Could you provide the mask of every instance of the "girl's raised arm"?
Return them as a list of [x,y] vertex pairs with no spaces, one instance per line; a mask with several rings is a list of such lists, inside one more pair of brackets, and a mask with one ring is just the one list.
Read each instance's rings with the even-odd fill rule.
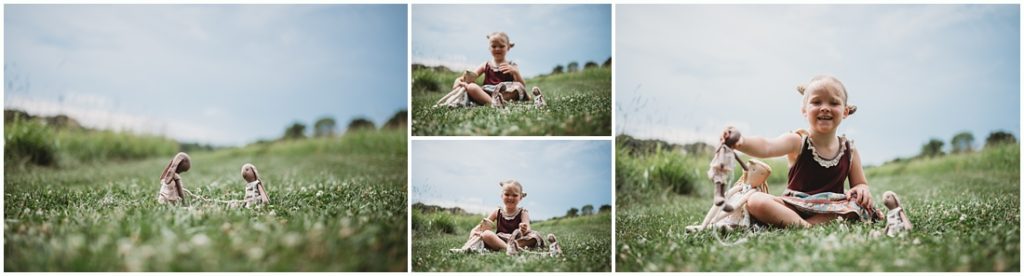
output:
[[[469,238],[470,238],[479,231],[480,225],[481,224],[478,224],[470,231],[468,239]],[[495,211],[488,215],[488,219],[492,221],[496,221],[497,219],[497,211]],[[492,231],[496,232],[496,229]]]
[[532,230],[532,228],[530,224],[529,214],[527,210],[524,209],[522,210],[521,223],[526,223],[527,227],[528,230]]
[[[474,70],[474,72],[478,78],[484,73],[486,62],[482,64],[478,67],[478,68]],[[463,75],[459,75],[454,81],[453,84],[452,89],[454,89],[460,86],[460,83],[464,82],[463,81]],[[472,82],[476,82],[476,79],[473,79]]]
[[[787,133],[774,138],[769,138],[753,136],[744,136],[740,138],[735,147],[735,149],[754,157],[759,158],[766,158],[777,157],[787,155],[793,157],[799,154],[800,146],[802,141],[800,136],[794,133]],[[723,137],[729,137],[728,129],[723,133]]]
[[[484,62],[474,71],[479,79],[480,76],[483,76],[486,66],[487,62]],[[474,78],[474,82],[476,81]]]

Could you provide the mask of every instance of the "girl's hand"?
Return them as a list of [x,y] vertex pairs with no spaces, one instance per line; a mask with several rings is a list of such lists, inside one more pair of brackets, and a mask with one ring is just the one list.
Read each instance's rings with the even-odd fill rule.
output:
[[730,147],[734,149],[738,148],[742,143],[742,138],[739,131],[735,127],[729,126],[724,130],[720,138],[720,143]]
[[846,196],[851,200],[854,200],[858,205],[866,207],[869,206],[873,206],[873,200],[867,184],[858,184],[849,190],[845,192]]
[[518,74],[518,70],[517,66],[515,66],[511,65],[507,63],[499,66],[499,70],[505,74]]

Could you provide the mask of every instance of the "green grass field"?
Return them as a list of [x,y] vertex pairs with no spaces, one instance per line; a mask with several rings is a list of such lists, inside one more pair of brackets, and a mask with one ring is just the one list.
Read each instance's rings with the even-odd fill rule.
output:
[[172,156],[156,157],[135,161],[97,161],[56,168],[44,167],[6,168],[4,188],[4,271],[405,271],[407,267],[406,133],[402,131],[353,132],[339,138],[281,142],[192,154],[192,169],[182,174],[185,187],[194,193],[217,200],[237,200],[243,197],[244,182],[239,174],[241,165],[248,162],[258,166],[273,204],[252,209],[230,208],[225,204],[192,199],[190,206],[164,206],[156,202],[159,174]]
[[475,272],[481,271],[528,272],[572,271],[611,271],[611,215],[606,212],[588,216],[545,221],[532,224],[533,229],[541,232],[545,236],[549,233],[555,233],[564,251],[563,255],[555,258],[532,254],[524,254],[517,256],[507,256],[505,252],[473,253],[451,253],[448,249],[460,247],[466,240],[468,233],[480,220],[480,216],[466,215],[460,216],[443,213],[424,214],[418,210],[414,210],[413,227],[413,270],[418,272],[455,271]]
[[497,109],[489,107],[453,108],[434,107],[435,102],[448,93],[457,74],[452,72],[437,72],[430,69],[418,69],[413,72],[414,78],[412,104],[412,133],[419,136],[478,135],[542,136],[546,135],[563,136],[602,136],[611,134],[611,69],[602,67],[576,72],[526,79],[527,87],[537,86],[541,88],[548,105],[546,109],[535,109],[532,102],[517,102],[504,109]]
[[[17,114],[9,114],[14,116],[5,118],[4,131],[4,147],[5,169],[21,170],[28,166],[35,165],[54,167],[73,167],[84,163],[107,160],[134,160],[158,156],[173,155],[180,146],[176,141],[163,137],[105,130],[95,130],[46,125],[41,118],[27,119]],[[5,115],[14,111],[5,111]]]
[[[899,194],[914,225],[914,231],[903,237],[872,237],[871,231],[884,229],[884,223],[834,222],[810,229],[792,230],[770,229],[759,232],[738,232],[721,235],[709,232],[691,234],[685,232],[685,226],[699,223],[711,203],[712,185],[704,178],[696,179],[696,193],[689,195],[671,194],[671,185],[657,182],[653,177],[646,181],[633,169],[656,168],[649,163],[670,162],[652,157],[629,157],[620,152],[617,161],[617,271],[1020,271],[1020,221],[1019,144],[1010,144],[976,153],[897,163],[866,169],[873,196],[883,211],[879,198],[884,191],[891,190]],[[707,167],[708,157],[674,154],[677,164],[699,164],[677,168],[698,177]],[[773,160],[772,193],[778,195],[784,190],[786,170],[784,160]]]

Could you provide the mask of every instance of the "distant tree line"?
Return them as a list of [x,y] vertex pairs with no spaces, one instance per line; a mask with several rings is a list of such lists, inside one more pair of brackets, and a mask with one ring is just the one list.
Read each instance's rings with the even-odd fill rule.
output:
[[[963,131],[954,135],[949,142],[949,151],[944,151],[945,143],[943,140],[936,138],[931,138],[922,146],[919,154],[911,159],[918,158],[930,158],[943,156],[949,154],[959,154],[970,153],[976,151],[975,144],[975,138],[971,132]],[[984,148],[1002,144],[1008,144],[1017,143],[1017,138],[1011,133],[1002,130],[998,130],[990,133],[985,140]],[[896,162],[905,161],[901,157],[890,161],[891,162]]]
[[[555,75],[565,73],[572,73],[580,71],[579,65],[576,61],[572,61],[564,66],[562,65],[557,65],[554,67],[549,75]],[[583,68],[584,70],[593,68],[602,67],[610,68],[612,61],[610,56],[604,63],[600,65],[593,61],[589,61],[585,63]]]
[[[595,210],[593,205],[588,204],[583,206],[579,209],[574,207],[569,209],[566,214],[563,218],[568,218],[580,216],[587,216],[595,214]],[[611,206],[606,204],[605,205],[601,205],[597,211],[598,213],[611,212]]]
[[[964,131],[956,134],[952,137],[949,144],[950,146],[949,154],[955,154],[970,153],[975,151],[974,144],[975,139],[972,133]],[[948,153],[943,151],[944,143],[941,139],[933,138],[922,146],[921,151],[918,157],[928,158],[942,156]],[[1016,143],[1017,139],[1013,134],[1005,131],[1000,130],[991,132],[985,141],[985,147],[988,147],[1001,144]]]
[[[313,124],[312,132],[312,137],[316,138],[325,137],[333,137],[337,135],[337,122],[333,117],[325,116],[316,120]],[[281,139],[284,140],[303,139],[307,138],[306,131],[307,126],[300,122],[294,122],[285,128],[284,134]],[[359,117],[350,121],[346,128],[346,132],[359,131],[372,131],[377,129],[376,125],[368,119],[363,117]],[[391,117],[382,127],[388,129],[400,129],[407,126],[407,110],[401,110]]]

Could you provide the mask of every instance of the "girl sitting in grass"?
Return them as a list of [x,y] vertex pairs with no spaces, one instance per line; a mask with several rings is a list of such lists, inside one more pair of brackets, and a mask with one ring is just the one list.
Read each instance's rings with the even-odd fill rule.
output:
[[[839,80],[831,76],[819,76],[814,78],[805,86],[799,86],[798,91],[803,95],[801,113],[809,124],[807,129],[784,134],[776,138],[750,137],[741,137],[733,148],[756,158],[787,156],[789,165],[787,191],[781,196],[775,196],[765,193],[757,193],[748,198],[747,209],[752,219],[765,224],[780,227],[807,227],[836,219],[840,217],[865,221],[879,220],[883,217],[874,205],[859,153],[850,140],[836,133],[841,122],[856,111],[856,106],[849,105],[847,91]],[[722,141],[729,137],[736,129],[729,127],[722,133]],[[848,179],[850,188],[844,191],[844,183]]]
[[529,211],[517,206],[526,195],[521,184],[515,180],[508,180],[499,183],[502,192],[501,197],[504,206],[499,208],[490,214],[487,219],[495,224],[495,230],[483,229],[479,225],[472,230],[470,236],[477,235],[481,237],[486,248],[492,250],[505,250],[510,254],[516,254],[520,248],[544,247],[544,242],[539,233],[530,229]]
[[[507,100],[514,100],[509,97],[503,97],[501,92],[510,91],[521,91],[513,99],[524,101],[530,100],[530,96],[525,91],[525,82],[518,69],[517,64],[505,58],[508,52],[515,44],[511,43],[507,34],[503,32],[495,32],[487,36],[492,60],[486,62],[473,71],[476,77],[483,76],[484,80],[483,86],[477,85],[475,81],[475,77],[471,80],[466,80],[461,76],[455,80],[452,86],[453,90],[461,87],[465,88],[471,102],[476,104],[485,106],[489,105],[500,106]],[[531,93],[540,96],[540,90],[535,87]]]

